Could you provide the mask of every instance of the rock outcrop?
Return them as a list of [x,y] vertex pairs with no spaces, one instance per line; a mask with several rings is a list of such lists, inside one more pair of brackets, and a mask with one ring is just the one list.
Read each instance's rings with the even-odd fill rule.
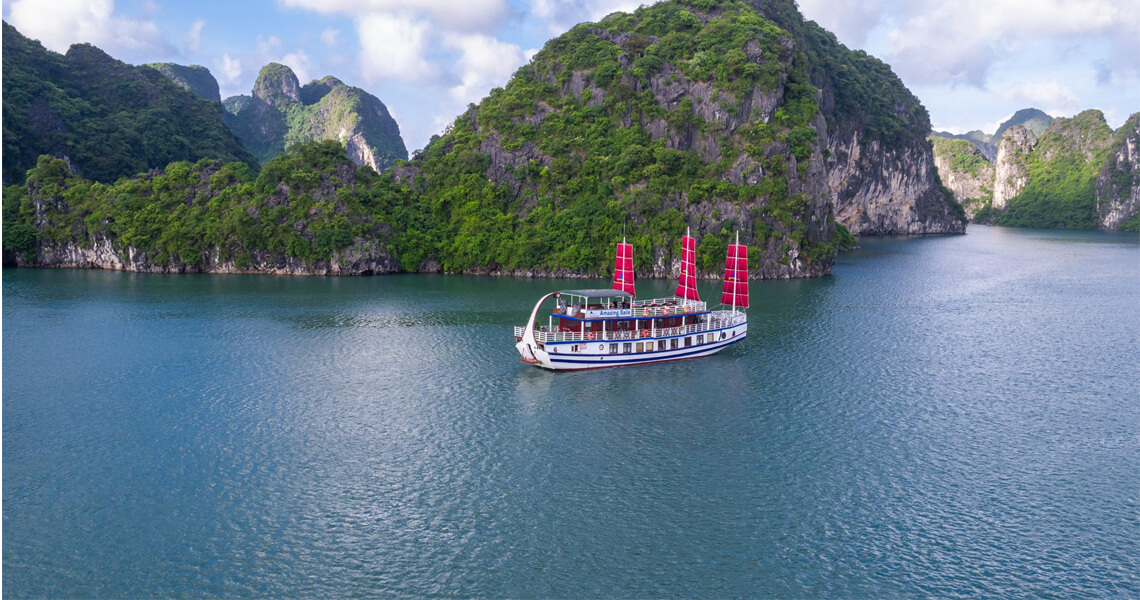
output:
[[966,220],[953,198],[947,198],[935,184],[934,161],[930,148],[910,145],[896,149],[885,148],[878,140],[863,145],[855,133],[849,140],[830,135],[828,148],[830,155],[827,172],[836,219],[855,235],[955,233],[962,233],[965,229]]
[[281,253],[262,251],[255,252],[239,266],[234,260],[221,258],[219,248],[211,248],[203,252],[203,261],[189,264],[169,259],[158,261],[153,255],[129,246],[118,250],[109,239],[102,238],[81,244],[71,241],[61,245],[42,244],[33,254],[15,254],[12,258],[16,266],[23,267],[99,269],[133,272],[178,274],[193,273],[344,276],[391,274],[400,271],[400,265],[374,241],[356,240],[350,248],[333,252],[329,260],[308,261]]
[[[1103,229],[1119,229],[1130,221],[1137,221],[1140,214],[1140,112],[1131,116],[1117,133],[1114,147],[1109,155],[1107,163],[1099,173],[1096,182],[1098,226]],[[1140,223],[1136,223],[1131,229],[1140,229]]]
[[809,57],[808,67],[812,84],[819,89],[818,107],[826,125],[824,166],[835,219],[856,235],[948,233],[963,233],[967,222],[961,207],[937,185],[931,146],[926,138],[931,127],[927,110],[892,71],[888,65],[862,52],[853,52],[838,42],[833,34],[804,19],[793,1],[781,0],[753,0],[749,2],[757,12],[790,32],[799,48]]
[[1032,131],[1020,126],[1014,126],[1007,130],[999,143],[996,161],[994,168],[993,199],[992,206],[995,211],[1005,209],[1010,199],[1018,195],[1028,183],[1027,158],[1037,144],[1038,138]]
[[954,194],[956,199],[964,208],[968,218],[972,219],[984,207],[991,203],[994,177],[994,166],[985,157],[977,146],[964,140],[931,137],[936,169],[944,185]]
[[358,88],[349,86],[331,76],[301,86],[294,72],[285,65],[271,63],[262,69],[250,96],[235,96],[225,100],[225,121],[260,160],[267,161],[282,152],[291,144],[313,140],[336,139],[346,146],[353,161],[361,165],[368,165],[379,173],[392,165],[395,160],[407,159],[407,152],[396,122],[384,104],[374,96]]
[[1036,108],[1019,109],[1008,119],[999,125],[994,134],[988,134],[980,130],[975,130],[962,134],[954,134],[947,132],[933,132],[932,136],[938,138],[958,139],[968,141],[976,147],[988,161],[992,162],[996,161],[997,146],[1007,130],[1014,126],[1023,126],[1039,137],[1048,127],[1055,118]]

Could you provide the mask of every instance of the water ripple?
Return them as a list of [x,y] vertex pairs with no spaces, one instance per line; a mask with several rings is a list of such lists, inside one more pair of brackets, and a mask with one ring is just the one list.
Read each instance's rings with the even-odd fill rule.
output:
[[[969,236],[865,241],[861,251],[843,255],[830,279],[754,283],[749,340],[710,359],[568,375],[546,373],[519,364],[509,333],[542,292],[583,282],[420,276],[362,278],[174,277],[80,271],[4,271],[3,585],[11,597],[49,596],[778,597],[1116,597],[1140,595],[1140,346],[1140,246],[1135,237],[1100,233],[1014,231],[972,226]],[[639,282],[642,294],[670,294],[670,282]]]

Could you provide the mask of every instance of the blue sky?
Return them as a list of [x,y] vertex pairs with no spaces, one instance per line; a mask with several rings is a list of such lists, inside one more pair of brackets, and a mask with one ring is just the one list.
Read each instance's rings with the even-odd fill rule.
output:
[[[174,2],[166,0],[4,0],[3,14],[6,21],[51,49],[63,52],[71,43],[87,41],[130,63],[165,61],[208,66],[218,80],[224,96],[250,92],[259,68],[272,60],[291,65],[303,82],[330,74],[373,93],[388,105],[397,119],[409,150],[417,149],[494,86],[501,86],[548,39],[578,22],[597,19],[616,10],[629,10],[641,3],[635,0],[276,0]],[[1035,106],[1057,116],[1069,116],[1085,108],[1101,108],[1114,128],[1140,107],[1140,11],[1131,0],[798,0],[805,15],[835,32],[842,42],[886,60],[928,108],[934,128],[960,132],[978,127],[989,132],[1020,107]]]

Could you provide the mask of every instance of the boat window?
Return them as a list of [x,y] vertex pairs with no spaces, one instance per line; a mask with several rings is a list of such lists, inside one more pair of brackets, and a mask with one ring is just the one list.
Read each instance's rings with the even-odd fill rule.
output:
[[692,337],[686,337],[685,340],[685,347],[689,347],[691,346],[693,341]]
[[671,349],[677,349],[679,346],[679,339],[677,338],[672,338],[670,343]]
[[610,354],[614,354],[618,353],[618,344],[614,343],[609,344],[609,352]]
[[666,340],[659,340],[658,343],[658,350],[666,350]]
[[632,343],[624,343],[623,346],[623,352],[626,353],[631,353],[632,351]]
[[726,337],[726,333],[722,331],[720,337],[721,339],[725,339]]
[[638,342],[636,346],[636,351],[639,353],[644,351],[644,343],[642,342]]
[[703,334],[701,335],[697,335],[696,338],[696,343],[699,344],[703,344],[704,342],[704,336]]

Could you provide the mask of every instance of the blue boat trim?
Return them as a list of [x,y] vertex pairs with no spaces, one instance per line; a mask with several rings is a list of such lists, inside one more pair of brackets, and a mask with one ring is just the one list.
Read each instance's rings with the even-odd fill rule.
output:
[[[712,350],[718,350],[735,343],[742,341],[747,336],[741,335],[715,346],[706,345],[689,352],[664,356],[648,358],[631,359],[619,358],[611,361],[599,360],[577,360],[573,358],[555,358],[556,355],[550,355],[550,362],[556,362],[574,364],[599,364],[615,366],[626,364],[667,360],[682,358]],[[613,356],[618,357],[633,356],[639,353],[634,354],[606,355],[582,355],[585,356]],[[640,353],[641,354],[653,354],[662,355],[665,351],[658,351],[654,353]]]
[[674,314],[645,316],[636,317],[632,316],[628,317],[606,317],[585,319],[552,313],[549,313],[550,316],[565,319],[582,322],[609,321],[622,321],[639,320],[660,319],[695,316],[709,314],[714,311],[701,311],[699,312],[679,312]]
[[[546,342],[543,344],[547,346],[554,345],[577,344],[608,343],[635,343],[639,341],[643,342],[647,340],[659,340],[677,338],[699,335],[706,335],[717,332],[729,330],[744,325],[740,324],[734,325],[717,329],[695,332],[672,336],[643,338],[637,338],[617,340],[605,340],[601,339],[589,340]],[[608,354],[593,355],[587,354],[581,354],[581,356],[611,356]],[[638,353],[630,353],[630,355]]]

